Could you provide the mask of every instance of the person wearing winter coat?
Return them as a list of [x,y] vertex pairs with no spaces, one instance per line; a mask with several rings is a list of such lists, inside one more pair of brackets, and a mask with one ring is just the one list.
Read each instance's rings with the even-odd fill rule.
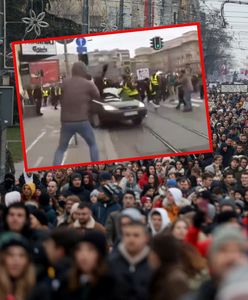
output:
[[130,191],[131,189],[135,194],[138,199],[142,191],[137,182],[136,178],[135,173],[131,172],[127,170],[125,175],[126,176],[122,178],[119,184],[119,185],[122,189],[123,193],[126,193],[126,191]]
[[164,231],[170,224],[171,223],[168,215],[166,210],[162,208],[155,208],[151,210],[148,216],[148,225],[151,231],[152,236],[154,236]]
[[14,175],[8,173],[4,175],[4,180],[0,185],[0,199],[3,204],[4,199],[4,195],[7,193],[14,191],[18,191],[18,189],[15,185],[15,179]]
[[148,299],[148,290],[152,274],[152,271],[148,263],[148,255],[150,250],[147,244],[148,242],[148,232],[144,223],[133,221],[126,224],[122,227],[122,238],[116,250],[112,252],[109,258],[109,267],[113,275],[117,280],[119,295],[119,300],[144,300]]
[[0,278],[0,299],[7,300],[11,299],[15,300],[26,300],[29,295],[31,291],[34,287],[36,282],[35,277],[35,270],[34,266],[32,262],[29,245],[28,241],[24,237],[17,233],[11,232],[6,232],[0,235],[0,263],[1,267]]
[[189,290],[187,276],[183,269],[181,261],[180,252],[180,244],[178,240],[171,235],[159,234],[152,238],[151,245],[151,251],[149,257],[149,262],[151,267],[154,271],[149,289],[149,300],[181,300],[181,297],[185,295]]
[[99,223],[95,221],[92,215],[91,206],[90,204],[86,202],[83,202],[79,204],[77,211],[78,218],[72,223],[70,227],[78,230],[83,233],[85,232],[95,230],[93,231],[98,231],[104,234],[106,233],[106,230],[104,226]]
[[181,207],[182,207],[190,204],[188,200],[183,198],[181,190],[177,188],[169,188],[167,193],[167,197],[163,200],[163,208],[167,211],[169,218],[171,222],[174,222],[178,216]]
[[49,224],[55,226],[57,222],[57,216],[55,211],[51,205],[50,204],[50,198],[48,194],[46,193],[42,193],[39,199],[39,206],[40,210],[44,211],[45,215],[46,214],[48,221]]
[[91,231],[79,236],[73,255],[73,263],[64,281],[63,280],[57,293],[53,299],[56,300],[76,300],[80,299],[87,300],[119,300],[119,287],[116,278],[110,273],[110,269],[106,263],[107,251],[107,244],[105,236],[99,232]]
[[136,202],[135,195],[133,191],[126,191],[123,197],[122,204],[122,210],[118,210],[110,213],[107,219],[105,227],[106,227],[107,237],[109,245],[113,246],[114,245],[120,240],[120,228],[119,223],[121,215],[123,210],[130,208],[135,208],[136,206]]
[[90,192],[83,187],[82,182],[82,178],[81,174],[77,173],[75,173],[71,175],[71,178],[70,185],[68,189],[64,194],[65,197],[72,195],[75,195],[79,197],[81,201],[86,201],[90,202]]
[[104,226],[106,225],[106,222],[108,217],[112,212],[121,210],[121,205],[117,202],[118,200],[116,197],[115,191],[112,189],[111,185],[105,185],[101,187],[101,199],[98,198],[98,199],[97,203],[93,204],[92,207],[93,216],[95,220]]

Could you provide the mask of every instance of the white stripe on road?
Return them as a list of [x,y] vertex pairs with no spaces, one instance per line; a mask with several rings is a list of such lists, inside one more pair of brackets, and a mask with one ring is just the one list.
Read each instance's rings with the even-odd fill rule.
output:
[[103,130],[103,135],[104,135],[103,139],[105,148],[105,150],[107,157],[108,160],[117,159],[118,157],[118,155],[113,143],[111,139],[111,138],[110,134],[108,130]]
[[[64,165],[68,156],[69,146],[72,145],[72,141],[74,140],[74,136],[70,139],[68,147],[65,153],[64,154],[64,155],[61,165]],[[69,161],[68,163],[70,163]]]
[[39,167],[40,163],[43,161],[44,157],[42,156],[40,157],[39,157],[34,165],[35,169],[37,167]]
[[26,153],[30,151],[39,141],[46,133],[46,131],[43,131],[32,143],[26,150]]

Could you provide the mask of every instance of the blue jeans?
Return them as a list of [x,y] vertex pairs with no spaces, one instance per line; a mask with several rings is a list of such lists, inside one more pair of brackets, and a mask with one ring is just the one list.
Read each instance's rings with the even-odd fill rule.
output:
[[77,133],[85,140],[89,147],[91,161],[98,161],[99,159],[98,147],[97,146],[94,133],[90,123],[89,121],[82,121],[78,122],[63,122],[61,128],[59,145],[55,153],[53,164],[54,166],[61,165],[64,155],[64,154],[68,147],[69,142],[73,135]]
[[184,97],[185,105],[185,109],[193,110],[192,109],[191,94],[191,92],[189,91],[185,92],[187,91],[184,91]]

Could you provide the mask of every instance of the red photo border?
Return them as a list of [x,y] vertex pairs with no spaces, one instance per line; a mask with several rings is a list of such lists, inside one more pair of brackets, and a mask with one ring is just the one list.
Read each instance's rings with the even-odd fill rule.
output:
[[[138,160],[151,159],[165,157],[169,157],[182,156],[194,154],[210,153],[213,152],[212,136],[211,131],[210,119],[208,102],[207,91],[206,79],[205,72],[203,51],[201,33],[200,26],[200,22],[191,22],[193,23],[182,24],[178,24],[166,26],[161,26],[149,28],[142,28],[126,30],[121,30],[110,32],[102,32],[86,34],[82,34],[67,36],[44,38],[33,40],[16,41],[11,43],[12,50],[13,54],[15,77],[19,117],[20,119],[20,126],[22,143],[22,147],[24,162],[24,168],[26,172],[30,172],[47,170],[65,168],[82,166],[102,164],[106,164],[110,163],[131,161]],[[44,41],[69,39],[73,38],[74,39],[79,37],[105,35],[132,32],[147,31],[163,29],[182,27],[189,27],[191,26],[197,26],[200,60],[202,75],[203,86],[204,90],[204,96],[207,124],[208,127],[209,149],[200,151],[201,150],[196,151],[184,152],[168,154],[160,154],[148,156],[132,157],[123,158],[112,160],[99,161],[95,162],[90,162],[71,164],[66,164],[58,166],[48,166],[39,168],[28,168],[26,148],[25,142],[22,109],[19,86],[19,82],[17,68],[17,60],[15,48],[15,45],[19,45],[29,43],[44,42]]]

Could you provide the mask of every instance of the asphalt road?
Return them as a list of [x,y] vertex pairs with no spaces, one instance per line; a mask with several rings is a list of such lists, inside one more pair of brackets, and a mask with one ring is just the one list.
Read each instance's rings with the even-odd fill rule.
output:
[[[177,103],[166,100],[156,112],[152,104],[147,104],[148,114],[141,126],[135,126],[128,122],[118,124],[114,123],[99,129],[94,129],[100,154],[100,160],[107,160],[152,155],[178,153],[187,151],[208,150],[209,146],[205,102],[199,99],[197,95],[193,95],[193,112],[184,113],[175,109]],[[42,108],[43,116],[24,119],[24,130],[26,149],[28,164],[28,168],[41,168],[52,166],[53,157],[59,141],[60,125],[60,108],[55,111],[51,106]],[[63,164],[83,163],[90,162],[88,147],[84,140],[78,136],[78,145],[75,145],[74,139],[71,140],[69,147],[64,157]]]

